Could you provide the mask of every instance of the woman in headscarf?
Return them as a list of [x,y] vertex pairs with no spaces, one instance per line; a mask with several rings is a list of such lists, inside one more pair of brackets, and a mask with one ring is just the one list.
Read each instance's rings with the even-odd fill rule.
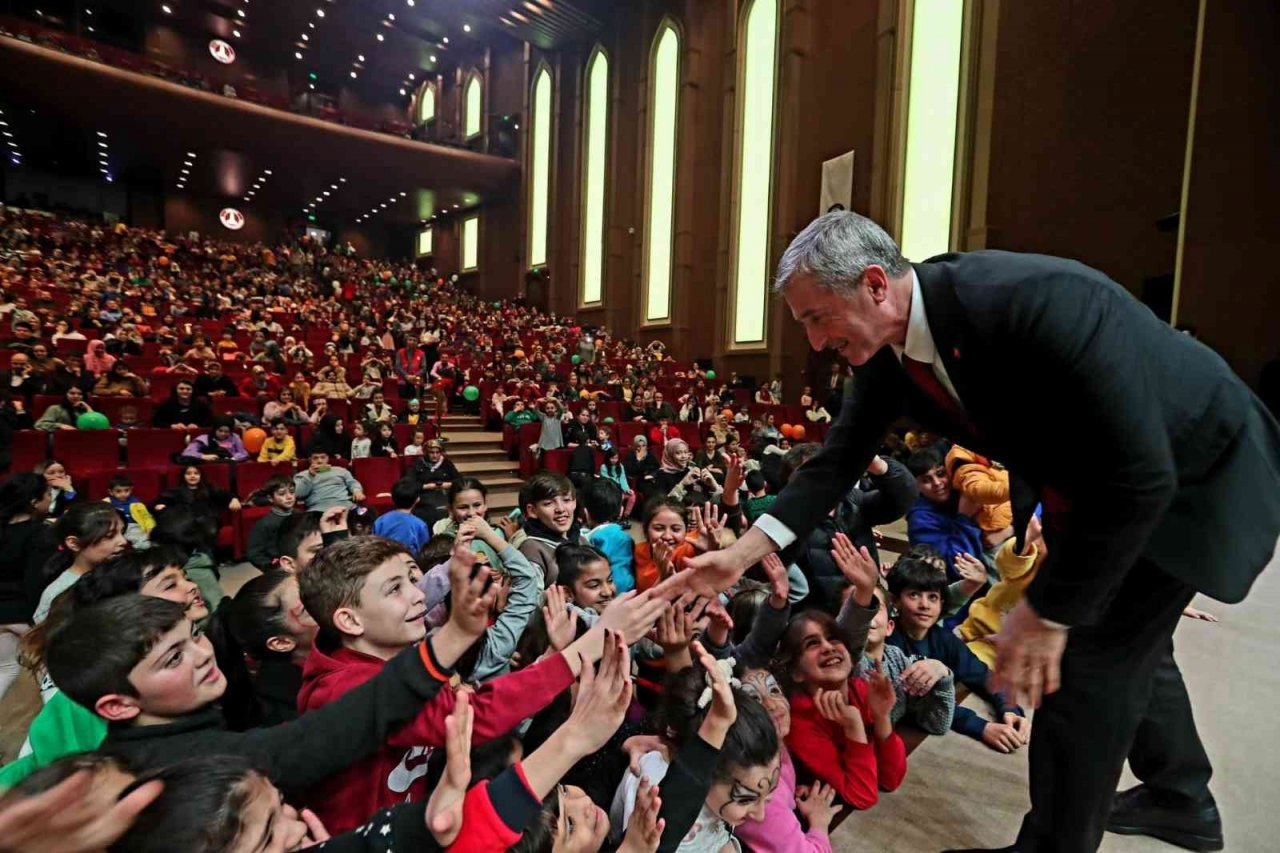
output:
[[654,475],[654,496],[665,495],[689,505],[700,505],[723,491],[710,471],[693,467],[691,463],[693,455],[689,445],[681,439],[670,439],[664,446],[660,468]]
[[333,414],[327,414],[322,417],[312,440],[311,450],[323,449],[332,456],[349,459],[351,451],[351,438],[346,432],[343,419]]
[[105,341],[100,340],[94,340],[89,343],[84,360],[84,366],[86,370],[96,376],[101,376],[107,372],[116,361],[115,357],[107,353]]

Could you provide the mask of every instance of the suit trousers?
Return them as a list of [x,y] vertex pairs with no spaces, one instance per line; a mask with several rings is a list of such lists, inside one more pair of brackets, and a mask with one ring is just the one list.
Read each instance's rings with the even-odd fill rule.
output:
[[1142,558],[1120,583],[1102,618],[1095,624],[1071,629],[1063,657],[1061,689],[1046,698],[1035,715],[1030,752],[1030,812],[1025,816],[1017,843],[1020,853],[1094,853],[1100,844],[1126,755],[1138,777],[1159,792],[1200,800],[1208,795],[1209,761],[1196,731],[1189,698],[1173,656],[1172,637],[1184,607],[1192,600],[1194,589]]

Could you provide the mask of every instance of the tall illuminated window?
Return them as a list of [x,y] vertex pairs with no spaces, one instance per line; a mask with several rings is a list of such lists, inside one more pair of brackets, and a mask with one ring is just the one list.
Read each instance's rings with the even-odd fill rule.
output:
[[417,241],[417,254],[419,257],[433,254],[433,228],[427,228],[419,233]]
[[463,123],[465,138],[470,139],[480,134],[482,130],[482,81],[478,74],[472,72],[467,81],[464,92],[464,119]]
[[532,124],[529,171],[530,177],[529,240],[529,267],[545,266],[547,260],[547,244],[551,158],[552,94],[551,74],[542,66],[535,75],[532,93]]
[[732,339],[734,344],[763,343],[765,336],[769,274],[769,237],[775,108],[775,80],[777,63],[778,17],[777,0],[752,0],[743,11],[740,58],[740,118],[737,163],[737,199],[733,291]]
[[479,215],[465,218],[462,223],[462,259],[461,268],[463,272],[478,270],[479,236]]
[[919,260],[950,250],[951,238],[962,42],[964,18],[964,0],[932,0],[927,6],[916,4],[911,20],[910,35],[911,40],[906,109],[907,121],[903,182],[901,247],[906,257]]
[[424,84],[419,92],[417,108],[417,124],[423,124],[434,119],[436,110],[436,95],[434,86],[430,84]]
[[602,301],[602,283],[604,272],[605,228],[604,222],[606,181],[609,67],[607,56],[598,47],[588,61],[586,80],[586,114],[584,118],[584,138],[583,177],[584,191],[582,244],[583,244],[581,300],[583,304],[596,304]]
[[650,103],[645,263],[644,272],[644,322],[658,322],[670,320],[676,174],[678,102],[679,96],[680,36],[671,21],[664,21],[660,26],[651,51],[649,75]]

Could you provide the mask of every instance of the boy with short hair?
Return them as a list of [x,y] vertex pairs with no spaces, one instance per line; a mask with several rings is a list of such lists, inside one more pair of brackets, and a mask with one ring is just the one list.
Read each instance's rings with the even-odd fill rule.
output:
[[120,516],[123,524],[123,534],[133,548],[149,548],[149,535],[156,523],[145,503],[133,495],[134,484],[128,475],[118,474],[110,479],[108,489],[108,496],[104,501],[112,506]]
[[276,547],[278,554],[274,561],[275,567],[296,575],[306,570],[323,548],[348,537],[349,533],[346,509],[336,508],[323,513],[316,511],[296,513],[282,523],[277,534]]
[[568,478],[556,472],[543,470],[531,477],[520,490],[519,500],[525,519],[523,528],[527,536],[518,549],[530,562],[542,569],[546,584],[555,584],[558,572],[555,560],[555,549],[561,544],[579,542],[580,536],[574,517],[577,505],[574,486]]
[[907,467],[916,478],[919,496],[915,504],[907,511],[908,537],[912,544],[927,544],[939,552],[946,562],[948,576],[952,581],[960,578],[955,566],[955,559],[958,554],[966,553],[981,559],[985,550],[982,532],[971,516],[960,510],[958,494],[954,493],[945,465],[945,456],[939,447],[932,446],[912,454],[907,461]]
[[[968,708],[956,706],[951,729],[980,741],[994,751],[1010,753],[1029,743],[1031,725],[1021,707],[1007,703],[1001,694],[991,691],[987,685],[989,670],[955,635],[938,624],[948,583],[933,567],[917,559],[903,557],[889,571],[888,582],[891,599],[898,613],[900,631],[896,631],[885,640],[911,657],[931,659],[943,663],[954,675],[955,679],[988,702],[995,712],[996,721],[987,721]],[[931,689],[943,675],[939,671],[921,672],[913,682],[918,690]]]
[[350,509],[352,502],[361,503],[365,497],[362,485],[344,468],[330,465],[328,450],[313,446],[309,455],[309,466],[307,470],[298,472],[294,478],[297,499],[305,502],[307,509],[324,512],[335,507]]
[[[370,537],[340,542],[324,552],[299,578],[302,601],[320,627],[315,646],[305,665],[299,700],[300,720],[322,712],[379,674],[425,636],[426,597],[412,582],[418,566],[402,546],[389,540]],[[447,689],[423,705],[413,719],[383,739],[383,747],[308,791],[303,798],[331,832],[344,832],[360,824],[373,812],[399,803],[427,799],[426,763],[432,749],[445,744],[445,719],[454,709],[455,695]],[[482,743],[509,732],[523,719],[537,712],[573,683],[581,664],[581,655],[595,660],[602,650],[603,629],[552,655],[525,669],[479,686],[471,698],[474,720],[473,743]],[[450,576],[470,577],[475,554],[464,548],[463,558],[451,562]],[[488,572],[476,573],[487,582]]]
[[415,554],[431,539],[431,533],[425,522],[413,513],[421,494],[417,481],[410,478],[402,478],[393,485],[391,493],[394,510],[377,518],[373,525],[373,534],[396,541],[408,549],[411,554]]
[[622,505],[622,492],[620,487],[611,480],[601,477],[592,481],[583,494],[582,507],[589,530],[584,534],[588,544],[606,557],[610,567],[613,584],[619,595],[635,589],[634,562],[634,552],[635,542],[617,521]]
[[746,474],[745,482],[749,497],[744,503],[744,511],[748,524],[754,524],[759,517],[766,514],[776,500],[777,496],[769,494],[767,480],[761,471],[755,470]]
[[208,640],[188,619],[183,604],[135,594],[117,597],[78,610],[50,637],[46,658],[49,674],[66,694],[110,723],[103,749],[122,756],[138,771],[169,764],[181,757],[224,754],[244,755],[271,773],[283,791],[297,793],[368,756],[435,697],[452,677],[452,667],[483,630],[492,597],[486,576],[471,578],[459,571],[451,577],[453,604],[450,621],[428,640],[410,643],[367,682],[327,707],[281,725],[238,732],[227,731],[217,703],[227,687]]
[[297,457],[296,444],[289,432],[287,423],[282,419],[278,418],[270,423],[270,435],[263,443],[260,449],[258,457],[258,462],[286,462],[295,461]]
[[283,475],[271,477],[258,493],[268,499],[271,511],[256,522],[249,535],[247,543],[246,559],[262,572],[268,570],[279,555],[278,535],[281,528],[294,514],[296,503],[296,493],[293,478]]

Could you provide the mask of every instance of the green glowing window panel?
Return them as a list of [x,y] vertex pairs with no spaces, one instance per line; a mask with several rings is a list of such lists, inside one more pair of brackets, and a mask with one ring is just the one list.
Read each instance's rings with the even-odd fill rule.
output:
[[482,84],[479,76],[474,74],[468,78],[464,93],[464,130],[466,139],[470,139],[480,134],[482,125]]
[[964,0],[931,0],[926,4],[917,2],[912,23],[911,65],[909,76],[906,143],[903,186],[901,247],[906,258],[920,260],[949,250],[951,229]]
[[530,170],[529,251],[529,267],[545,266],[547,260],[550,170],[551,164],[552,88],[550,74],[545,67],[536,72],[533,88],[532,111],[532,136]]
[[430,85],[424,85],[419,94],[417,122],[423,124],[431,120],[435,117],[436,105],[435,99],[436,95],[434,87]]
[[772,162],[774,133],[778,22],[777,0],[754,0],[745,13],[741,76],[741,121],[738,157],[738,194],[734,290],[733,340],[735,344],[764,342],[767,305]]
[[664,22],[655,38],[649,77],[651,93],[649,139],[647,235],[644,284],[645,304],[644,317],[646,322],[662,321],[670,319],[673,247],[677,127],[678,114],[680,38],[674,26]]
[[472,271],[478,269],[479,238],[479,216],[473,216],[463,220],[462,225],[462,271]]
[[603,51],[597,49],[589,60],[586,84],[587,95],[584,149],[584,189],[582,283],[581,300],[583,304],[595,304],[601,302],[605,244],[605,226],[604,222],[606,182],[609,67],[608,60]]

